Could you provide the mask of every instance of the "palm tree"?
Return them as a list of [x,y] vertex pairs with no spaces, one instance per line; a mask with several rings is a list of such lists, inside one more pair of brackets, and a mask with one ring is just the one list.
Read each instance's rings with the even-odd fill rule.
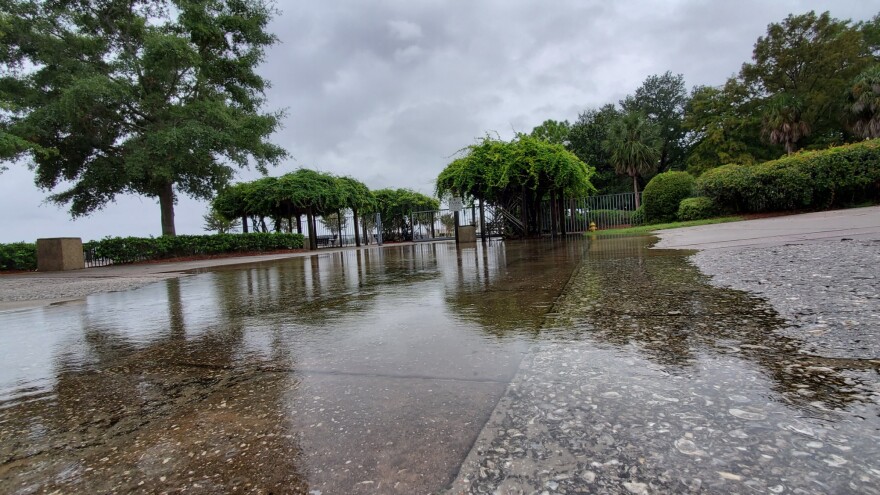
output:
[[636,208],[640,206],[638,178],[657,171],[660,149],[659,129],[640,112],[631,111],[624,114],[612,122],[607,132],[607,136],[602,145],[616,171],[620,175],[632,176]]
[[854,79],[852,86],[848,92],[846,110],[848,111],[852,129],[854,133],[861,137],[868,139],[880,137],[880,65],[876,65],[863,72]]
[[811,129],[810,124],[802,119],[802,105],[800,100],[786,93],[782,92],[772,97],[769,101],[763,120],[763,132],[772,144],[782,144],[789,155],[797,150],[797,142],[802,138],[810,135]]

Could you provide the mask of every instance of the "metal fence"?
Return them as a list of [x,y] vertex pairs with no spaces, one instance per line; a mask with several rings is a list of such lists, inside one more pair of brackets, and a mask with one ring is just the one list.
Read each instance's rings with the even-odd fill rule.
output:
[[[598,230],[627,227],[644,223],[643,216],[636,215],[636,198],[635,193],[616,194],[595,196],[582,198],[565,199],[562,203],[564,225],[566,233],[589,232],[590,224],[594,223]],[[552,219],[549,201],[542,203],[540,218],[541,232],[549,234],[552,230]],[[641,191],[639,197],[641,205]]]
[[[413,212],[411,216],[413,232],[412,239],[417,242],[423,241],[455,239],[455,212],[447,209]],[[483,236],[492,237],[503,235],[503,223],[496,206],[485,204],[481,215],[479,204],[475,202],[458,212],[458,225],[463,226],[471,225],[476,227],[476,234],[478,238]]]
[[[375,215],[362,216],[357,219],[350,213],[343,213],[342,215],[334,214],[316,217],[316,228],[314,233],[318,248],[343,247],[357,245],[355,226],[355,221],[358,221],[358,234],[361,245],[375,244],[378,240],[378,236]],[[307,220],[302,222],[303,233],[306,237],[304,246],[309,247],[309,240],[312,235],[309,229]]]

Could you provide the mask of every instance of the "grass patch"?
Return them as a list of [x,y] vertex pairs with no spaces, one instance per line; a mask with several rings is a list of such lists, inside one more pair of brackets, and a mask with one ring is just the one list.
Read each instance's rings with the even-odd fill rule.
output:
[[644,234],[660,230],[705,225],[741,221],[745,219],[743,216],[729,216],[707,219],[688,221],[673,222],[616,229],[600,230],[594,233],[605,235],[608,234]]

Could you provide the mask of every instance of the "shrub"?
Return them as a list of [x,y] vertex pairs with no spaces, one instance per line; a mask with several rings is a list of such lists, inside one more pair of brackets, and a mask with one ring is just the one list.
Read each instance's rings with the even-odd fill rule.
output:
[[646,219],[651,222],[663,222],[675,220],[680,202],[692,194],[695,181],[691,175],[685,172],[671,171],[656,175],[645,187],[643,197]]
[[719,210],[716,204],[712,199],[705,197],[684,198],[680,203],[677,215],[678,220],[683,221],[700,220],[710,218],[718,214]]
[[299,234],[264,233],[240,234],[187,235],[153,238],[121,237],[108,237],[99,241],[84,242],[84,249],[94,257],[109,259],[115,264],[180,257],[244,252],[267,251],[303,248],[305,238]]
[[707,171],[696,181],[696,189],[698,193],[714,200],[717,205],[738,212],[757,212],[787,210],[804,208],[819,209],[863,201],[880,199],[880,139],[817,151],[803,152],[755,165],[727,165]]
[[0,270],[37,270],[36,244],[32,243],[18,242],[20,243],[0,244]]
[[646,222],[644,205],[641,205],[634,211],[631,217],[631,223],[633,226],[646,224]]

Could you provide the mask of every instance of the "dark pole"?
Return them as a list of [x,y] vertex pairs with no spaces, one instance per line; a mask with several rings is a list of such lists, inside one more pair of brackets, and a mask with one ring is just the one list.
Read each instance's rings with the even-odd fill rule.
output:
[[358,213],[356,208],[352,208],[353,221],[354,225],[354,229],[355,243],[357,247],[361,247],[361,242],[360,237],[358,221]]
[[564,192],[560,192],[559,203],[560,229],[562,237],[566,236],[566,220],[565,215],[566,213]]
[[484,204],[484,200],[480,198],[480,219],[481,237],[483,242],[485,242],[487,238],[486,231],[485,217]]
[[431,239],[433,239],[436,237],[435,232],[435,226],[434,224],[435,220],[434,211],[430,211],[430,225]]
[[459,231],[458,233],[460,214],[458,210],[457,209],[454,213],[454,222],[455,242],[457,246],[459,243]]
[[552,237],[556,237],[557,233],[558,221],[558,206],[556,203],[556,193],[554,189],[550,194],[549,209],[550,209],[551,235]]

